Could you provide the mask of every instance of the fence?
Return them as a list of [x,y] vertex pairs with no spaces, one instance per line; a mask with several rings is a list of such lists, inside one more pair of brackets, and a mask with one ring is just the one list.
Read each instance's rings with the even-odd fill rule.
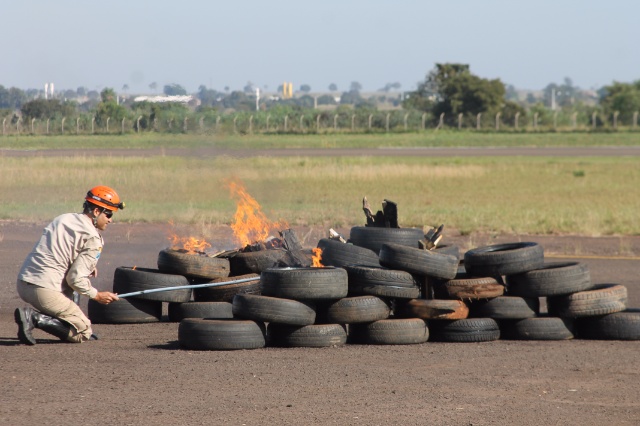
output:
[[109,117],[97,123],[95,116],[85,115],[69,118],[65,117],[44,120],[32,119],[25,121],[21,118],[9,117],[2,118],[2,135],[59,135],[126,134],[148,132],[189,133],[225,133],[254,134],[282,133],[303,134],[340,132],[364,133],[409,132],[444,129],[452,129],[500,132],[577,131],[617,130],[638,131],[638,110],[621,116],[619,111],[607,115],[596,112],[565,112],[554,111],[531,112],[525,115],[517,113],[505,117],[501,111],[494,115],[487,114],[447,116],[442,114],[436,118],[426,112],[406,111],[337,113],[310,111],[301,113],[272,115],[268,112],[221,114],[217,115],[192,113],[181,117],[162,117],[153,119],[143,115],[114,120]]

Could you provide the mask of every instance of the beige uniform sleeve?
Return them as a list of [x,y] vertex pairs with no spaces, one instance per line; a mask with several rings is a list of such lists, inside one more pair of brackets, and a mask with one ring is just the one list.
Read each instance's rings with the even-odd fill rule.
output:
[[92,238],[86,241],[86,244],[72,264],[66,276],[67,284],[81,295],[87,296],[92,299],[97,295],[98,291],[92,285],[89,278],[96,268],[97,263],[102,251],[102,241],[98,238]]

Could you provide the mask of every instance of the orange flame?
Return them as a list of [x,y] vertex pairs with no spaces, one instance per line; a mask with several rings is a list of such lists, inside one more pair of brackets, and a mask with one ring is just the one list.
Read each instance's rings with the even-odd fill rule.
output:
[[312,267],[321,267],[325,266],[321,263],[322,257],[322,249],[320,248],[313,248],[312,250],[313,254],[312,259]]
[[171,241],[171,248],[175,250],[183,249],[189,252],[203,252],[212,246],[206,240],[202,239],[198,239],[194,237],[179,237],[177,234],[173,233],[167,238]]
[[268,220],[257,201],[248,193],[241,183],[230,181],[227,182],[232,198],[236,199],[237,207],[234,217],[234,221],[231,225],[234,235],[241,245],[245,246],[254,242],[263,241],[267,239],[272,229],[276,230],[288,227],[285,223],[272,222]]

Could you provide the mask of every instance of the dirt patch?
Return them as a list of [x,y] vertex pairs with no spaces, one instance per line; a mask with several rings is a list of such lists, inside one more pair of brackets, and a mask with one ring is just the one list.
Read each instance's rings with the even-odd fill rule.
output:
[[[177,344],[177,323],[94,326],[103,339],[78,346],[46,340],[48,335],[35,331],[40,344],[33,347],[18,345],[12,311],[23,304],[15,292],[15,278],[23,260],[46,224],[0,223],[0,361],[1,385],[0,423],[17,425],[81,423],[87,425],[119,424],[142,425],[188,424],[286,425],[315,424],[365,425],[402,424],[488,425],[492,424],[635,425],[640,418],[638,342],[571,341],[553,342],[525,342],[503,341],[469,344],[433,343],[404,346],[349,345],[323,349],[284,349],[275,348],[230,352],[195,352],[180,349]],[[459,245],[463,250],[488,244],[518,241],[535,241],[541,243],[549,260],[579,258],[589,265],[593,281],[621,283],[629,287],[629,306],[640,306],[640,287],[637,272],[640,237],[604,237],[479,235],[465,236],[445,231],[443,243]],[[95,284],[100,290],[111,289],[113,273],[117,266],[155,267],[159,251],[168,246],[169,225],[145,224],[113,224],[104,234],[106,245]],[[296,229],[305,246],[314,246],[318,239],[326,236],[326,229],[308,227]],[[201,230],[209,240],[233,245],[229,228],[224,226]],[[348,237],[348,229],[337,230]]]

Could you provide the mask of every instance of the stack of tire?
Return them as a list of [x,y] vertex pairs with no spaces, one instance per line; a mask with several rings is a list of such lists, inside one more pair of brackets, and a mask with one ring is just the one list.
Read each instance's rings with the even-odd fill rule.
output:
[[[88,307],[88,316],[93,323],[110,324],[133,324],[158,322],[162,320],[163,303],[167,303],[168,317],[170,321],[179,322],[185,319],[197,319],[208,318],[216,320],[233,319],[231,300],[236,293],[260,294],[261,288],[258,274],[249,274],[230,277],[230,263],[228,259],[216,258],[188,253],[182,250],[165,249],[158,253],[158,269],[130,267],[117,267],[114,273],[113,291],[120,294],[145,290],[187,286],[193,284],[255,278],[251,281],[208,288],[189,288],[150,293],[118,300],[107,305],[102,305],[90,299]],[[243,325],[230,324],[226,326],[232,334],[237,327],[240,334],[247,334]],[[259,335],[264,347],[264,332],[257,326],[252,328],[255,336]],[[233,342],[224,341],[222,345],[230,344],[235,349]],[[251,338],[251,344],[255,345],[256,338]],[[241,348],[246,343],[240,339]]]

